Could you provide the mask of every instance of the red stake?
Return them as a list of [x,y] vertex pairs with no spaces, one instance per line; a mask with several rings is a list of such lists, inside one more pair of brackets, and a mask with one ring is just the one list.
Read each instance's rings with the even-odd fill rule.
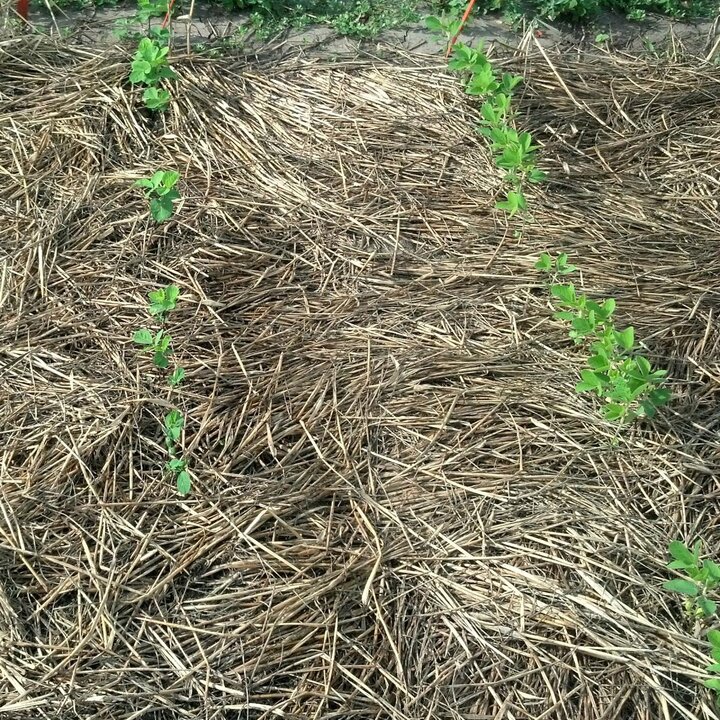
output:
[[17,0],[16,9],[18,15],[27,23],[29,14],[29,0]]
[[168,9],[166,14],[161,25],[161,29],[165,29],[170,19],[172,12],[173,7],[175,0],[170,0],[168,5]]
[[459,37],[467,21],[475,3],[475,0],[469,0],[469,2],[462,17],[459,29],[450,42],[446,54],[446,59],[450,56],[451,52]]

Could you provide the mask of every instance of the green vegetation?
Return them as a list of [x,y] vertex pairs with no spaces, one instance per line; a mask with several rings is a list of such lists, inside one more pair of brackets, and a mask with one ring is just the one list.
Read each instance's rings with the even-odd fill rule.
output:
[[159,170],[150,178],[143,178],[135,182],[134,186],[146,189],[146,196],[149,200],[150,210],[153,219],[159,224],[168,220],[174,213],[173,201],[179,199],[180,195],[175,186],[179,179],[179,174],[175,171],[165,171]]
[[[513,126],[514,114],[511,108],[512,91],[523,81],[522,77],[506,73],[498,74],[481,48],[474,48],[458,42],[453,48],[449,68],[461,76],[467,94],[481,100],[479,132],[488,139],[497,166],[504,171],[504,178],[507,188],[504,199],[497,202],[496,207],[507,212],[511,216],[528,208],[524,190],[528,183],[539,183],[547,176],[535,166],[535,161],[537,146],[533,144],[532,136],[527,132],[518,132]],[[452,16],[438,17],[432,16],[425,20],[428,28],[450,40],[456,35],[460,22]]]
[[[429,4],[432,11],[458,17],[468,4],[465,0],[355,0],[218,0],[214,4],[251,12],[251,27],[261,36],[269,35],[289,27],[298,28],[313,24],[330,25],[342,34],[360,38],[373,37],[385,30],[419,20]],[[719,0],[478,0],[473,11],[475,15],[500,11],[508,18],[533,17],[574,22],[590,21],[601,12],[618,12],[633,20],[642,20],[649,14],[662,14],[678,19],[711,17],[720,12]],[[133,22],[145,23],[150,19],[166,15],[168,4],[167,0],[137,0],[137,12]],[[127,4],[117,0],[55,0],[59,7],[113,6]],[[175,3],[174,9],[178,15],[188,11],[189,1]]]
[[150,37],[144,37],[139,42],[137,51],[132,62],[129,79],[132,84],[141,84],[147,86],[143,94],[143,98],[146,107],[152,110],[164,110],[170,102],[170,92],[158,86],[163,79],[176,79],[177,76],[168,63],[169,47]]
[[[720,584],[720,567],[714,561],[707,559],[700,561],[701,547],[701,542],[697,541],[691,551],[683,542],[675,540],[669,544],[668,551],[674,560],[668,564],[668,568],[681,572],[682,577],[673,579],[665,583],[663,587],[667,590],[678,593],[685,597],[685,610],[688,616],[709,618],[717,613],[717,603],[708,597]],[[715,659],[720,662],[720,658]]]
[[602,411],[607,420],[628,422],[640,417],[654,417],[658,409],[670,400],[670,391],[660,386],[667,371],[653,369],[649,360],[637,352],[633,326],[617,331],[612,319],[617,304],[612,297],[598,303],[577,292],[574,284],[557,282],[557,277],[572,273],[577,269],[568,263],[568,257],[564,253],[555,258],[544,252],[534,267],[551,276],[550,293],[562,310],[556,311],[553,317],[570,323],[569,337],[577,344],[587,346],[592,353],[587,361],[588,367],[581,371],[581,380],[575,388],[578,393],[591,392],[605,402]]
[[191,479],[187,469],[187,463],[181,456],[179,446],[184,426],[184,417],[179,410],[175,409],[165,415],[163,428],[164,430],[166,447],[171,460],[166,462],[165,469],[174,477],[176,486],[179,493],[183,495],[187,494],[191,488]]
[[[669,543],[668,552],[674,560],[667,565],[669,569],[680,571],[683,576],[666,582],[663,587],[667,590],[678,593],[685,598],[684,607],[687,616],[694,620],[701,619],[708,620],[717,616],[717,602],[708,596],[720,586],[720,566],[710,559],[700,560],[702,544],[698,539],[691,551],[683,542],[676,540]],[[710,629],[706,635],[710,645],[710,652],[713,662],[705,668],[706,672],[714,676],[705,680],[704,685],[715,692],[720,707],[720,630]]]
[[[164,416],[163,429],[169,458],[164,467],[173,477],[178,491],[184,495],[190,491],[191,483],[186,460],[182,457],[180,442],[185,422],[183,414],[176,408]],[[153,353],[153,361],[156,368],[168,370],[172,354],[171,337],[162,327],[155,332],[145,328],[137,330],[133,335],[133,341],[145,349]],[[149,315],[164,326],[169,313],[176,308],[180,288],[174,285],[169,285],[152,291],[148,295],[149,300],[148,311]],[[177,388],[185,378],[185,369],[176,367],[166,378],[170,388]]]

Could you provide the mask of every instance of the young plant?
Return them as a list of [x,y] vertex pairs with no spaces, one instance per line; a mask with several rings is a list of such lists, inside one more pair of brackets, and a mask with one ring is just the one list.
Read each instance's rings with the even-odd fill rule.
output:
[[704,686],[716,692],[716,702],[720,703],[720,631],[716,629],[712,629],[708,631],[707,637],[711,647],[711,655],[714,662],[706,667],[706,671],[717,676],[704,680]]
[[174,409],[164,417],[164,429],[166,448],[171,459],[165,463],[166,470],[174,477],[178,492],[183,495],[187,494],[191,488],[191,481],[190,476],[187,470],[187,462],[178,454],[178,447],[181,438],[184,425],[184,417],[179,410]]
[[[720,567],[716,563],[709,559],[700,560],[702,541],[697,541],[691,550],[681,541],[675,540],[669,544],[668,551],[673,559],[667,567],[681,572],[682,577],[676,578],[664,583],[663,588],[669,591],[678,593],[685,598],[684,608],[688,616],[692,618],[709,618],[717,613],[717,603],[708,596],[720,585]],[[716,662],[720,662],[720,657],[715,657]],[[714,671],[720,670],[720,664]]]
[[509,186],[504,199],[497,202],[496,207],[507,212],[511,216],[528,208],[523,186],[527,183],[539,183],[547,176],[535,166],[535,157],[538,146],[534,144],[530,133],[517,131],[511,124],[512,118],[511,103],[512,93],[524,78],[507,73],[498,75],[481,48],[472,48],[459,42],[453,49],[453,57],[449,63],[450,69],[461,74],[464,78],[466,93],[483,100],[480,110],[481,118],[478,131],[490,141],[496,165],[505,172],[504,179]]
[[140,84],[148,86],[142,96],[147,108],[155,110],[163,110],[170,103],[170,93],[166,90],[159,88],[159,83],[164,79],[176,79],[177,75],[170,67],[168,61],[169,47],[151,38],[145,37],[140,40],[137,51],[132,62],[129,79],[132,84]]
[[162,329],[154,334],[149,329],[140,329],[135,332],[133,336],[134,343],[144,347],[148,351],[153,353],[153,361],[156,367],[163,369],[167,369],[169,365],[169,358],[172,353],[171,344],[172,338]]
[[148,295],[150,302],[148,310],[151,315],[164,322],[168,313],[176,308],[177,300],[179,296],[179,288],[172,284],[157,290],[150,291]]
[[179,178],[179,173],[172,171],[165,171],[159,170],[150,178],[143,178],[135,182],[134,186],[146,189],[146,196],[149,200],[151,216],[158,223],[163,223],[173,216],[173,201],[179,199],[181,194],[174,188]]
[[[162,328],[156,332],[143,328],[135,332],[133,336],[134,342],[143,347],[148,351],[153,353],[154,364],[161,369],[167,369],[172,351],[171,343],[173,338]],[[179,295],[179,288],[174,284],[148,292],[149,303],[147,312],[161,323],[166,321],[168,313],[175,309]],[[177,366],[168,378],[168,383],[173,387],[178,386],[183,380],[185,376],[185,370]]]
[[[602,412],[607,420],[628,422],[643,416],[652,418],[670,398],[669,390],[660,386],[666,374],[666,370],[653,370],[650,362],[643,356],[638,354],[632,326],[618,331],[612,319],[616,304],[612,297],[598,303],[577,292],[573,283],[550,282],[549,292],[562,309],[554,313],[554,317],[570,323],[569,337],[577,344],[585,344],[591,351],[587,368],[581,371],[581,381],[574,387],[578,393],[592,392],[605,402]],[[535,265],[536,269],[554,276],[565,276],[575,271],[576,267],[568,262],[568,256],[564,253],[555,258],[544,252]]]

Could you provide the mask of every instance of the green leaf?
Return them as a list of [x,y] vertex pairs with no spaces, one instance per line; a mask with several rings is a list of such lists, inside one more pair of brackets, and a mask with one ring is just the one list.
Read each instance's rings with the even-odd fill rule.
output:
[[186,463],[184,459],[178,458],[174,458],[166,463],[166,467],[169,471],[174,472],[180,472],[186,468]]
[[548,253],[543,253],[540,257],[540,259],[536,262],[535,267],[538,270],[545,272],[550,272],[553,268],[553,264],[552,259]]
[[704,681],[704,686],[715,691],[720,692],[720,678],[711,678],[713,679],[708,679]]
[[141,329],[136,331],[133,335],[133,339],[135,343],[145,346],[153,346],[153,338],[152,334],[149,330],[145,329]]
[[720,630],[714,629],[708,631],[707,638],[710,643],[714,649],[720,649]]
[[606,420],[615,421],[622,419],[625,415],[628,409],[618,403],[607,403],[603,408],[602,413]]
[[703,596],[699,596],[696,601],[697,606],[703,613],[706,618],[710,617],[715,614],[717,608],[717,604],[713,601],[708,598]]
[[693,554],[682,541],[674,540],[669,543],[668,552],[675,560],[684,563],[683,567],[696,567],[696,560]]
[[713,673],[720,673],[720,662],[712,664],[706,667],[706,672]]
[[[535,168],[528,171],[528,182],[535,184],[539,183],[543,181],[547,178],[547,173],[544,172]],[[575,266],[569,266],[576,270]]]
[[645,416],[651,419],[657,414],[657,409],[652,403],[647,400],[643,400],[640,404],[640,408]]
[[634,346],[634,328],[630,326],[622,331],[616,331],[615,336],[616,340],[621,347],[626,350],[631,350]]
[[172,216],[173,212],[172,203],[167,201],[163,198],[157,199],[155,198],[150,200],[150,209],[153,219],[158,223],[162,223],[168,220]]
[[168,285],[164,290],[165,297],[168,304],[174,308],[176,302],[179,296],[179,290],[178,286],[174,285]]
[[663,588],[669,591],[678,593],[685,596],[695,597],[700,593],[697,585],[691,581],[680,578],[677,578],[664,583]]
[[178,492],[182,495],[188,494],[191,488],[191,479],[189,474],[185,469],[177,474],[176,484]]
[[562,284],[552,285],[550,288],[551,295],[561,301],[563,304],[575,307],[577,303],[574,284],[570,283],[568,284]]
[[720,567],[713,560],[706,559],[703,564],[707,568],[710,577],[715,583],[720,582]]
[[598,354],[588,357],[588,364],[591,369],[601,371],[607,371],[610,366],[607,357]]
[[185,377],[185,370],[182,368],[176,368],[169,378],[168,381],[170,385],[174,387],[179,385],[183,381]]
[[153,357],[153,361],[156,366],[161,369],[165,369],[168,367],[169,363],[167,356],[161,351],[156,351]]
[[167,90],[151,87],[145,90],[143,94],[143,100],[147,108],[153,110],[164,110],[170,102],[171,96]]
[[426,16],[425,21],[426,27],[432,32],[441,33],[445,33],[445,25],[441,22],[439,18],[435,16]]
[[648,399],[657,407],[664,405],[670,400],[671,394],[669,390],[665,388],[657,388],[649,393]]

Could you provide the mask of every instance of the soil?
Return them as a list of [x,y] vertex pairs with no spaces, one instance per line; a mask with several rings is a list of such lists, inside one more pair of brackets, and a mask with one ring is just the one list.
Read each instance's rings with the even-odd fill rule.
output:
[[[678,22],[659,16],[649,17],[642,21],[629,21],[623,15],[606,13],[600,16],[590,26],[580,27],[559,23],[551,24],[537,20],[514,27],[497,13],[481,16],[469,23],[463,36],[466,41],[478,41],[506,48],[516,48],[530,28],[540,44],[547,48],[558,47],[574,48],[596,44],[596,38],[601,32],[610,38],[599,45],[604,48],[660,56],[675,56],[681,48],[693,55],[711,59],[718,55],[720,40],[718,33],[718,19]],[[361,40],[340,36],[332,27],[317,25],[288,31],[273,39],[270,45],[283,52],[299,50],[325,57],[339,56],[358,51],[369,52],[384,46],[411,52],[441,53],[445,45],[419,21],[403,27],[383,32],[373,40]],[[74,41],[92,44],[114,44],[120,41],[116,31],[119,24],[133,17],[133,8],[92,8],[84,10],[63,10],[51,15],[46,11],[35,11],[31,18],[33,31],[69,37]],[[175,19],[174,32],[177,40],[206,45],[218,45],[255,52],[268,45],[268,41],[253,36],[246,31],[249,20],[248,12],[229,12],[219,7],[199,7],[191,22]]]

